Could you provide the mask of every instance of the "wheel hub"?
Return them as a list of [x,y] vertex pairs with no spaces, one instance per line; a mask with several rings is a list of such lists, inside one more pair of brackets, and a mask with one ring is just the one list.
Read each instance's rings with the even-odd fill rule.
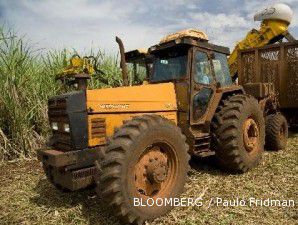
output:
[[167,167],[165,163],[158,158],[154,159],[149,159],[149,163],[147,164],[146,175],[150,182],[153,183],[161,183],[166,179],[167,175]]
[[255,151],[258,147],[259,137],[259,131],[258,127],[256,123],[253,119],[250,118],[246,120],[244,124],[244,130],[243,128],[244,134],[244,144],[246,151],[250,153]]
[[168,158],[166,154],[162,152],[158,146],[154,146],[149,149],[140,159],[138,163],[136,164],[135,169],[135,184],[137,189],[140,194],[148,196],[152,196],[158,193],[162,188],[168,177]]

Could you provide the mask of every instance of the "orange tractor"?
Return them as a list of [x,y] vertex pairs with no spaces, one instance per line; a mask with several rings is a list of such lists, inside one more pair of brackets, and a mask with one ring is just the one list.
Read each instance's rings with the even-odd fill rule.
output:
[[[85,89],[86,85],[80,85],[81,90],[53,97],[49,101],[49,118],[53,133],[49,147],[38,152],[38,156],[50,181],[60,189],[77,190],[96,183],[97,190],[123,223],[141,224],[146,220],[151,220],[168,212],[173,205],[157,206],[134,206],[134,199],[137,198],[145,201],[149,199],[166,199],[178,197],[183,191],[186,180],[191,155],[202,156],[216,155],[218,162],[223,169],[235,172],[245,172],[259,164],[264,149],[265,139],[265,120],[266,112],[255,98],[245,93],[243,87],[232,83],[227,57],[230,49],[208,43],[207,35],[200,31],[191,29],[167,36],[160,43],[149,48],[147,52],[137,50],[125,53],[121,40],[117,39],[120,47],[123,84],[128,85],[126,62],[135,64],[134,68],[143,65],[147,75],[147,81],[140,85],[91,90]],[[87,81],[81,76],[76,76],[79,81]]]

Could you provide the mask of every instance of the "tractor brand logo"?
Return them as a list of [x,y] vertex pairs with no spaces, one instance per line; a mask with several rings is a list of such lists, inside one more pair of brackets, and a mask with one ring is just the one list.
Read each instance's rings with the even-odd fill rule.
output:
[[105,109],[127,109],[129,108],[129,104],[100,104],[100,108]]

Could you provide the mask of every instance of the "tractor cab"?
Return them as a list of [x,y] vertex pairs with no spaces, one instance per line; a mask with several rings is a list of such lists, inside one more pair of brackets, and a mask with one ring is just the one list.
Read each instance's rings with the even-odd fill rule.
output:
[[[178,113],[179,117],[178,122],[183,124],[187,124],[185,130],[189,131],[189,123],[199,128],[198,133],[209,132],[209,126],[217,106],[225,92],[235,91],[242,92],[242,88],[233,84],[230,74],[227,59],[229,53],[229,49],[225,47],[215,45],[208,43],[208,38],[206,34],[197,30],[190,29],[169,35],[162,39],[160,43],[149,48],[148,52],[151,56],[151,70],[149,74],[149,83],[174,82],[178,101]],[[195,136],[193,130],[190,132]]]
[[200,31],[190,29],[188,30],[182,31],[169,35],[162,39],[160,43],[149,48],[149,53],[154,56],[153,59],[153,66],[150,78],[151,83],[160,82],[173,81],[182,80],[191,76],[193,81],[198,84],[205,85],[217,84],[219,88],[231,85],[232,81],[230,77],[229,69],[227,61],[227,56],[229,53],[229,48],[209,44],[207,35]]

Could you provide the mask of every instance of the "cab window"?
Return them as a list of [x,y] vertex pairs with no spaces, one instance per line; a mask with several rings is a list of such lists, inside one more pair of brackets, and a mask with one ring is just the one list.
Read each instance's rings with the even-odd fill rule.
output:
[[207,87],[203,87],[194,97],[193,102],[193,116],[194,120],[197,120],[203,116],[207,110],[209,103],[213,95],[213,91],[211,88]]
[[146,65],[144,61],[135,61],[127,63],[128,70],[129,74],[129,79],[132,85],[133,84],[141,84],[146,78],[148,73]]
[[207,53],[198,51],[196,53],[195,51],[194,62],[194,81],[201,84],[208,85],[212,83],[213,82],[213,78],[211,70],[211,68]]
[[184,49],[177,48],[159,53],[159,55],[156,55],[153,61],[153,68],[151,72],[152,73],[150,81],[153,82],[158,82],[174,80],[178,80],[186,76],[187,71],[187,67],[188,49]]
[[222,53],[219,53],[215,52],[214,54],[214,58],[212,61],[214,68],[214,69],[216,80],[222,86],[228,86],[232,84],[232,81],[230,73],[226,55]]

